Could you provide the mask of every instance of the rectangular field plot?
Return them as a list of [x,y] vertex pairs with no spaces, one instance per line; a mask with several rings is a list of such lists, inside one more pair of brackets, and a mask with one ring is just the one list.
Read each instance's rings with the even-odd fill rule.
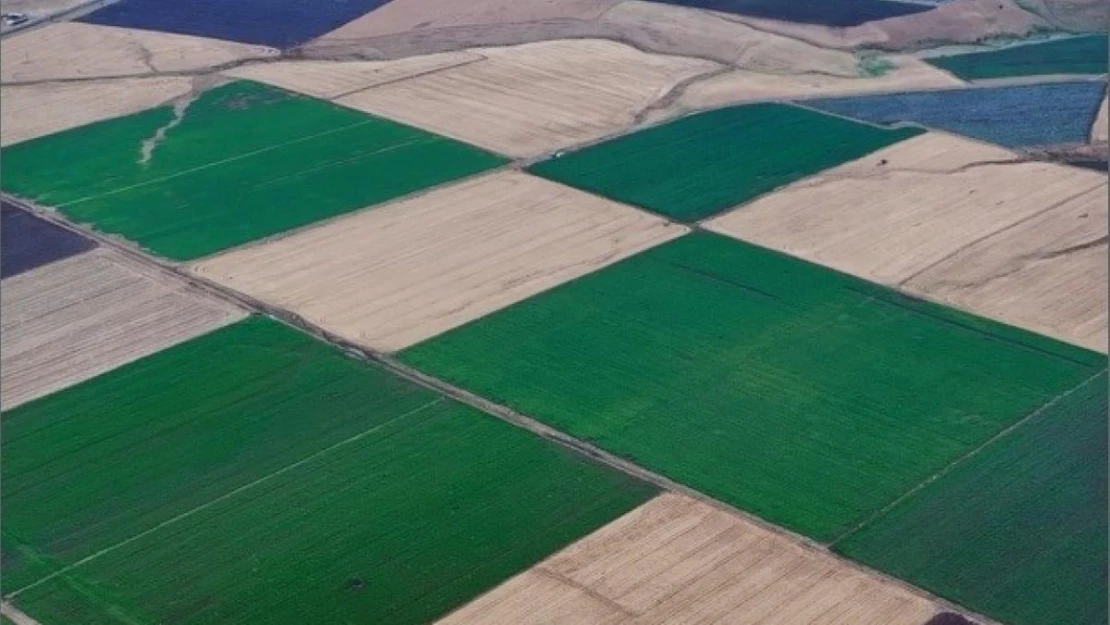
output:
[[5,201],[0,200],[0,278],[7,278],[36,268],[43,265],[75,255],[93,248],[95,244],[92,240],[44,220]]
[[920,133],[917,129],[885,130],[787,105],[775,104],[756,104],[722,109],[679,119],[533,165],[529,170],[535,174],[681,220],[695,221],[745,202],[778,187]]
[[1032,147],[1074,143],[1085,143],[1105,91],[1105,83],[1098,81],[1072,81],[1058,83],[963,89],[809,100],[804,104],[822,110],[878,124],[912,123],[936,130],[944,130],[1009,147]]
[[1107,621],[1107,375],[1102,373],[1049,407],[836,546],[837,550],[1012,625],[1104,625]]
[[1035,44],[1024,44],[998,50],[929,58],[927,62],[951,72],[966,80],[970,80],[1032,75],[1081,74],[1105,74],[1108,70],[1107,53],[1108,35],[1089,35]]
[[821,540],[831,540],[1053,396],[1073,387],[1105,363],[1105,356],[896,294],[884,288],[718,235],[694,233],[662,245],[401,352],[402,361],[517,410],[763,518]]
[[831,556],[760,527],[737,516],[684,496],[665,493],[517,576],[439,622],[445,625],[664,625],[696,623],[700,625],[922,625],[938,611],[933,603],[894,584],[863,572]]
[[6,411],[24,402],[90,378],[242,318],[245,313],[230,305],[207,297],[174,278],[152,272],[112,250],[99,248],[5,279],[0,288],[0,406]]
[[655,489],[502,422],[443,398],[269,320],[254,317],[5,414],[3,520],[4,594],[42,623],[192,623],[364,622],[402,624],[428,622],[644,502]]
[[158,254],[177,260],[191,259],[374,204],[503,164],[503,159],[458,142],[332,104],[243,80],[209,90],[196,99],[86,126],[5,148],[3,189],[56,208],[72,220],[90,223],[103,232],[121,235]]
[[1105,175],[1055,164],[1027,162],[1008,150],[940,133],[928,133],[801,181],[709,221],[707,228],[747,241],[786,252],[848,273],[944,301],[970,311],[1099,350],[1106,351],[1106,284],[1107,188]]
[[840,27],[853,26],[871,21],[923,12],[933,8],[925,5],[885,0],[725,0],[651,0],[651,1],[762,18]]
[[401,349],[683,233],[686,229],[632,208],[518,172],[504,172],[455,185],[258,246],[233,251],[198,263],[193,270],[229,287],[294,312],[329,331],[375,349],[389,351]]

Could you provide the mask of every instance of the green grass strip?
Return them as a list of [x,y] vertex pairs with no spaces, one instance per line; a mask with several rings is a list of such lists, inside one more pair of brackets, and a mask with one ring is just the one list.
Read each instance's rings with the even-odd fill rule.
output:
[[695,221],[737,206],[769,191],[923,132],[908,128],[887,130],[789,105],[777,104],[755,104],[727,108],[693,115],[589,147],[561,157],[537,163],[529,168],[532,173],[684,221]]

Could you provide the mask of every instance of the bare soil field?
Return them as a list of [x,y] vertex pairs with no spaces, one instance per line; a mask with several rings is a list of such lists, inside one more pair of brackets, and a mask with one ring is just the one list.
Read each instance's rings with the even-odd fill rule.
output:
[[1091,135],[1090,139],[1092,143],[1104,143],[1108,141],[1108,101],[1104,99],[1095,121],[1092,126]]
[[25,402],[95,376],[142,357],[240,319],[246,314],[230,305],[201,296],[178,281],[142,267],[114,251],[101,248],[4,280],[0,296],[0,407],[7,410]]
[[0,80],[4,83],[19,83],[66,79],[147,75],[163,72],[199,70],[246,59],[273,57],[278,53],[274,49],[198,37],[127,29],[70,22],[54,24],[4,39],[0,45]]
[[251,296],[288,309],[345,338],[385,352],[401,349],[686,232],[685,228],[628,207],[522,173],[504,171],[365,212],[262,245],[233,251],[195,264],[193,271]]
[[871,576],[822,552],[801,545],[734,515],[681,495],[665,493],[519,575],[439,621],[439,625],[684,625],[921,625],[940,611],[933,603],[881,578]]
[[1107,23],[1107,7],[1104,0],[1023,0],[1032,12],[1036,13],[1053,26],[1067,30],[1086,32],[1105,32]]
[[225,72],[229,76],[267,83],[289,90],[304,93],[318,98],[331,99],[383,84],[483,60],[483,56],[469,51],[458,51],[412,57],[391,61],[352,61],[340,62],[330,61],[296,60],[244,65]]
[[[942,266],[966,273],[966,263],[977,262],[978,271],[990,271],[987,261],[955,261],[963,251],[982,245],[990,247],[994,267],[1023,266],[1037,254],[1052,254],[1058,245],[1050,238],[1035,238],[1030,231],[1019,245],[1004,233],[1024,221],[1035,219],[1088,193],[1106,193],[1106,176],[1092,171],[1041,162],[1021,162],[1017,153],[941,133],[927,133],[787,187],[706,223],[709,229],[790,253],[864,278],[920,292],[918,277],[928,275],[928,285],[944,280]],[[1055,273],[1041,279],[1053,282],[1084,302],[1061,307],[1055,289],[1032,290],[1021,297],[1031,298],[1015,308],[1015,294],[997,294],[997,301],[987,303],[997,286],[968,296],[969,287],[945,291],[943,298],[957,303],[956,291],[961,292],[958,306],[1007,322],[1037,330],[1052,327],[1056,336],[1088,346],[1095,298],[1104,303],[1105,281],[1097,274],[1078,274],[1070,262],[1038,263],[1037,272]],[[1106,235],[1105,220],[1093,216],[1083,222],[1081,239]]]
[[751,101],[778,99],[800,99],[830,95],[851,95],[867,93],[957,87],[963,85],[962,81],[918,59],[899,55],[886,58],[893,66],[880,76],[862,77],[844,77],[817,73],[791,74],[762,73],[739,69],[713,75],[701,80],[694,81],[672,94],[666,103],[653,109],[643,121],[656,121],[689,112]]
[[682,81],[719,68],[716,64],[704,60],[646,54],[623,44],[598,40],[540,42],[508,48],[477,49],[487,60],[372,88],[335,100],[340,104],[417,126],[513,157],[534,156],[605,136],[633,124],[638,114]]
[[0,146],[5,146],[102,120],[118,117],[155,107],[188,94],[193,86],[189,77],[149,77],[75,82],[47,83],[33,85],[0,87]]

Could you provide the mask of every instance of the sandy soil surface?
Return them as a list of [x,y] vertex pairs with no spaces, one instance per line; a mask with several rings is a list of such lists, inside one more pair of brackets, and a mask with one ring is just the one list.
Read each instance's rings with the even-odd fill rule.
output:
[[258,81],[321,98],[329,99],[350,94],[363,89],[407,78],[483,60],[484,56],[466,51],[460,51],[411,57],[393,61],[348,61],[344,62],[326,61],[298,60],[246,65],[224,72],[228,76]]
[[1070,341],[1098,351],[1107,352],[1108,249],[1107,244],[1107,187],[1103,185],[1095,189],[973,244],[910,279],[904,287],[979,313]]
[[930,47],[945,43],[973,43],[996,37],[1022,37],[1048,24],[1040,17],[1021,8],[1021,0],[954,0],[927,12],[875,21],[848,28],[838,28],[738,16],[732,18],[765,31],[795,38],[824,47],[849,49],[864,47],[894,50],[911,50]]
[[1091,135],[1091,143],[1108,142],[1108,126],[1110,126],[1108,114],[1108,100],[1104,99],[1096,119],[1092,126]]
[[63,79],[147,75],[159,72],[190,71],[208,68],[240,60],[275,56],[277,51],[269,48],[183,35],[160,33],[70,22],[50,25],[6,38],[0,44],[0,81],[5,83],[42,81]]
[[424,195],[342,219],[268,243],[231,252],[195,264],[194,272],[254,297],[288,309],[345,338],[385,352],[401,349],[681,234],[687,229],[624,206],[518,172],[502,172],[433,191]]
[[954,77],[912,57],[898,56],[885,57],[894,67],[880,76],[851,78],[819,74],[769,74],[737,69],[693,81],[671,94],[667,102],[657,105],[643,121],[655,121],[675,116],[683,113],[750,101],[773,99],[797,99],[878,92],[960,87],[963,83]]
[[0,407],[6,409],[74,384],[242,318],[244,313],[230,305],[204,297],[178,281],[144,268],[113,251],[101,248],[3,280],[0,296]]
[[822,552],[806,548],[734,515],[680,495],[667,492],[517,576],[439,621],[439,625],[694,625],[921,625],[939,611],[932,603],[893,584],[855,569]]
[[[915,276],[929,274],[931,282],[944,279],[938,269],[962,251],[998,236],[1023,221],[1033,219],[1085,193],[1106,189],[1106,176],[1092,171],[1041,162],[1017,162],[1019,156],[1003,149],[944,134],[928,133],[787,187],[706,223],[710,229],[783,251],[875,281],[914,290]],[[1083,344],[1089,320],[1082,311],[1091,308],[1083,303],[1064,307],[1052,299],[1059,294],[1045,290],[1027,295],[1038,301],[1013,308],[1010,294],[991,304],[969,296],[966,307],[978,313],[1027,327],[1060,328],[1055,334]],[[1021,245],[1005,243],[1006,262],[1020,264],[1029,254],[1051,253],[1056,243],[1044,240],[1029,240]],[[1056,279],[1074,284],[1077,277],[1065,262],[1042,266],[1063,268]],[[1093,296],[1106,288],[1095,284],[1100,276],[1091,274],[1087,287]],[[1053,311],[1054,319],[1032,326],[1030,319],[1043,317],[1040,311]]]
[[414,125],[514,157],[534,156],[601,137],[630,126],[643,110],[684,80],[717,69],[717,65],[703,60],[646,54],[623,44],[599,40],[549,41],[507,48],[477,49],[486,60],[373,88],[335,100],[340,104]]
[[102,120],[126,115],[160,105],[187,94],[191,89],[191,79],[184,77],[158,77],[154,78],[135,78],[67,83],[45,83],[37,85],[0,87],[0,147]]

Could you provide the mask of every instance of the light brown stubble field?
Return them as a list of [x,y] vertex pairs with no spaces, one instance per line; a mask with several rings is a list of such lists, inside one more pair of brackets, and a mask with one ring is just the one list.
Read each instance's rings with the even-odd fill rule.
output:
[[[1062,252],[1051,263],[1034,263],[1038,281],[1052,286],[1014,293],[1022,288],[1017,280],[996,281],[1016,266],[1034,269],[1029,259],[1065,249],[1042,229],[1018,228],[1020,224],[1058,210],[1069,214],[1075,204],[1106,193],[1106,176],[1087,170],[1042,162],[1019,162],[1019,156],[1004,149],[940,133],[927,133],[779,190],[705,223],[709,229],[770,247],[868,279],[921,294],[941,297],[955,306],[1038,331],[1053,328],[1052,335],[1095,349],[1105,350],[1105,339],[1091,334],[1090,327],[1105,318],[1105,273],[1076,271],[1090,262],[1086,257],[1106,250]],[[1096,240],[1106,235],[1106,222],[1095,207],[1088,207],[1089,217],[1062,227],[1077,241]],[[942,295],[929,292],[931,283],[949,284],[948,270],[961,287],[944,287]],[[961,255],[981,248],[991,251],[965,260]],[[973,274],[970,284],[959,276]],[[1061,297],[1070,303],[1060,306]]]
[[74,384],[245,317],[244,311],[201,295],[178,280],[143,267],[112,250],[100,248],[5,279],[0,290],[0,393],[3,410]]
[[55,24],[5,38],[0,45],[0,82],[18,83],[65,79],[149,75],[161,72],[199,70],[246,59],[274,57],[277,53],[275,49],[205,38],[70,22]]
[[382,351],[396,351],[686,232],[685,228],[631,208],[519,172],[503,171],[347,217],[275,241],[226,253],[194,264],[194,272],[258,299],[287,309],[348,340]]
[[665,493],[510,580],[439,621],[439,625],[783,625],[921,625],[939,610],[932,602],[815,549],[803,546],[737,516],[679,494]]

